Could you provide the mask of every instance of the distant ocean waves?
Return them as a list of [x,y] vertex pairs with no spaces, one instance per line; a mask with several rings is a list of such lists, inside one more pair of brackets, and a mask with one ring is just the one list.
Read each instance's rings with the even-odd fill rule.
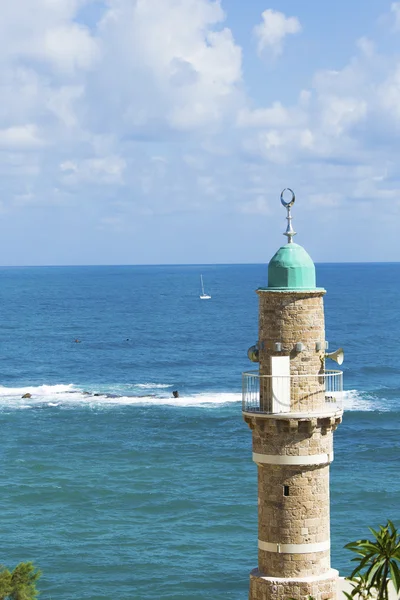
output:
[[[19,409],[27,409],[49,407],[61,407],[70,408],[86,406],[90,409],[118,406],[171,406],[188,408],[193,407],[218,408],[223,405],[237,404],[241,403],[241,394],[232,392],[205,391],[201,393],[187,394],[181,393],[178,398],[174,398],[172,394],[174,386],[166,383],[145,382],[136,384],[119,384],[97,387],[88,386],[84,388],[71,384],[64,384],[18,387],[8,387],[0,386],[0,411]],[[373,411],[385,412],[398,410],[398,403],[391,389],[388,399],[385,394],[385,389],[374,392],[361,392],[357,390],[349,390],[344,393],[344,409],[350,411],[368,412]],[[24,398],[27,394],[31,395]]]
[[[69,408],[86,406],[92,408],[135,405],[146,406],[154,406],[199,407],[203,406],[216,407],[224,404],[237,403],[241,402],[241,394],[231,393],[206,392],[201,394],[187,395],[182,394],[178,398],[174,398],[172,394],[174,386],[167,384],[149,383],[130,385],[101,386],[91,390],[90,386],[84,389],[72,384],[65,385],[61,384],[14,388],[0,386],[0,410],[11,409],[26,409],[42,407],[64,407]],[[31,396],[24,398],[27,394]]]

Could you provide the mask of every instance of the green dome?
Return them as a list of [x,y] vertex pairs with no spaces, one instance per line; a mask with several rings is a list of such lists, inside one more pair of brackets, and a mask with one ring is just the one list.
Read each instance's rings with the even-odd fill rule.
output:
[[293,290],[312,290],[316,289],[316,283],[315,266],[310,256],[302,246],[294,243],[288,243],[280,248],[272,258],[269,264],[268,271],[268,289]]

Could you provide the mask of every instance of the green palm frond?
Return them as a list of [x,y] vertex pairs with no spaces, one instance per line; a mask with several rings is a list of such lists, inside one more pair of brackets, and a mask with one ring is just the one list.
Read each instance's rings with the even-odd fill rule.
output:
[[345,548],[353,552],[357,555],[352,561],[358,563],[348,579],[352,582],[353,589],[350,595],[346,592],[345,596],[349,600],[355,596],[368,597],[374,596],[377,600],[388,600],[388,586],[391,579],[397,594],[400,589],[400,535],[393,522],[389,520],[385,526],[379,526],[378,531],[370,527],[369,529],[373,536],[373,540],[362,539],[346,544]]

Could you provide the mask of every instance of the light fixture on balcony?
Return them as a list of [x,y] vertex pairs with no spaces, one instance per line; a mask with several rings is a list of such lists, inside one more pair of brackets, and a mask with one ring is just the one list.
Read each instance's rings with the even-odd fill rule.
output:
[[277,352],[281,352],[282,350],[282,344],[279,342],[275,342],[274,347],[275,351]]
[[302,352],[305,348],[304,344],[301,342],[297,342],[295,346],[296,353],[297,352]]
[[316,351],[321,351],[322,349],[322,342],[316,342]]
[[327,341],[325,341],[325,350],[328,350],[329,346],[329,342]]
[[259,352],[258,341],[257,343],[249,348],[247,352],[247,355],[250,361],[255,363],[259,362]]

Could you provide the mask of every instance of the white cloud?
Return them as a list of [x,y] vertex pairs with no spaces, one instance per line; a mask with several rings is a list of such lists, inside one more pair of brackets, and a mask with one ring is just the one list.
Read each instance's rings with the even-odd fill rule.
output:
[[320,111],[321,127],[325,134],[335,137],[341,136],[348,131],[351,127],[364,119],[367,115],[368,105],[366,100],[355,97],[346,97],[335,95],[323,95],[320,101]]
[[88,69],[92,67],[96,61],[99,53],[96,41],[92,37],[86,28],[75,23],[70,23],[67,25],[62,25],[54,27],[44,32],[42,44],[39,45],[37,54],[53,64],[56,68],[69,74],[80,69]]
[[271,9],[267,9],[262,14],[262,22],[253,29],[258,42],[258,50],[259,54],[266,52],[270,52],[273,56],[277,56],[282,53],[284,40],[287,35],[299,33],[302,29],[300,22],[297,17],[286,17],[284,13]]
[[78,120],[74,108],[75,103],[80,99],[84,97],[85,89],[83,85],[66,85],[50,91],[47,97],[46,106],[61,122],[66,128],[72,128],[78,124]]
[[372,58],[375,53],[375,46],[374,42],[366,37],[361,37],[357,42],[357,46],[362,53],[369,58]]
[[[364,38],[355,41],[357,51],[340,70],[321,70],[316,72],[311,85],[299,93],[297,103],[288,105],[278,100],[267,106],[252,109],[242,108],[238,115],[238,123],[243,131],[243,149],[250,159],[262,162],[265,173],[264,178],[265,186],[269,188],[275,180],[284,182],[288,167],[294,180],[294,186],[310,198],[310,206],[318,204],[333,211],[343,208],[350,209],[352,200],[374,205],[385,199],[393,200],[398,197],[399,177],[393,159],[400,127],[400,62],[394,54],[381,55],[377,42]],[[251,205],[257,213],[257,205],[253,200]],[[330,192],[315,192],[319,188]],[[262,215],[262,206],[258,212]]]
[[[340,65],[330,61],[330,68],[317,71],[312,77],[297,75],[290,88],[275,86],[266,78],[251,98],[242,69],[242,50],[228,25],[220,2],[208,0],[108,0],[99,23],[90,27],[80,21],[80,9],[89,7],[91,0],[36,0],[20,0],[6,5],[0,25],[0,139],[1,203],[32,208],[38,203],[76,207],[81,203],[93,203],[96,223],[114,230],[137,217],[197,213],[203,215],[239,213],[242,222],[273,212],[277,200],[272,192],[286,187],[288,174],[297,193],[310,199],[308,205],[337,211],[354,199],[371,203],[396,198],[399,177],[393,156],[400,131],[400,62],[394,54],[381,54],[379,40],[362,37],[355,41],[354,55]],[[288,35],[302,31],[299,19],[268,9],[255,30],[260,52],[276,57],[282,50]],[[400,3],[393,3],[391,16],[397,16]]]
[[[241,48],[235,44],[231,30],[219,27],[225,17],[219,2],[207,0],[165,0],[161,3],[157,0],[114,0],[101,25],[101,47],[105,57],[97,74],[97,84],[102,93],[110,88],[118,89],[118,96],[108,108],[118,112],[125,122],[125,127],[144,128],[153,122],[159,132],[163,128],[185,131],[209,126],[216,127],[235,109],[241,78]],[[108,94],[110,101],[113,94]]]
[[252,110],[247,107],[242,108],[238,111],[237,118],[237,125],[242,128],[263,128],[268,127],[280,129],[298,127],[304,126],[307,122],[306,114],[303,109],[307,106],[308,100],[308,93],[302,90],[299,100],[298,105],[286,107],[279,101],[273,102],[271,106]]
[[84,182],[89,182],[97,184],[119,184],[123,183],[123,174],[126,167],[126,161],[118,156],[106,156],[108,157],[94,158],[79,161],[69,160],[60,164],[60,170],[65,174],[64,181],[69,184],[75,185]]
[[396,30],[400,29],[400,2],[393,2],[391,5],[390,9],[393,14],[394,20],[394,26]]
[[0,130],[0,148],[5,149],[11,149],[28,150],[42,146],[44,142],[40,137],[38,129],[35,124],[29,124],[22,126],[15,126]]
[[[93,0],[36,0],[34,8],[30,0],[21,0],[17,3],[9,3],[3,11],[0,27],[0,150],[29,151],[30,157],[22,155],[15,165],[3,157],[3,167],[11,175],[2,182],[14,188],[10,197],[25,198],[24,184],[30,183],[32,203],[43,194],[59,187],[78,190],[78,183],[97,186],[100,195],[99,183],[119,186],[127,180],[143,194],[157,194],[157,184],[168,172],[168,166],[148,168],[151,158],[136,140],[169,140],[181,135],[211,136],[233,118],[242,101],[241,49],[235,42],[231,31],[224,26],[225,15],[219,1],[203,0],[108,0],[99,24],[91,29],[79,21],[79,11]],[[30,178],[26,183],[12,179],[22,170]],[[137,162],[127,176],[127,165]],[[204,162],[204,150],[196,158]]]
[[288,125],[290,121],[290,115],[289,110],[284,107],[280,102],[274,102],[271,107],[253,110],[249,110],[248,108],[244,108],[239,111],[237,120],[239,127],[263,127],[267,126],[276,127],[283,127]]
[[399,63],[377,90],[379,101],[386,113],[391,115],[397,124],[400,124],[400,63]]
[[76,69],[91,67],[97,54],[96,42],[87,27],[73,21],[79,9],[85,4],[89,4],[90,0],[37,0],[33,3],[29,0],[18,0],[18,2],[9,3],[3,8],[0,26],[1,54],[2,59],[26,59],[30,61],[42,61],[55,69],[72,73]]
[[29,191],[15,195],[14,199],[14,203],[20,206],[29,206],[32,202],[36,202],[36,199],[33,193]]

